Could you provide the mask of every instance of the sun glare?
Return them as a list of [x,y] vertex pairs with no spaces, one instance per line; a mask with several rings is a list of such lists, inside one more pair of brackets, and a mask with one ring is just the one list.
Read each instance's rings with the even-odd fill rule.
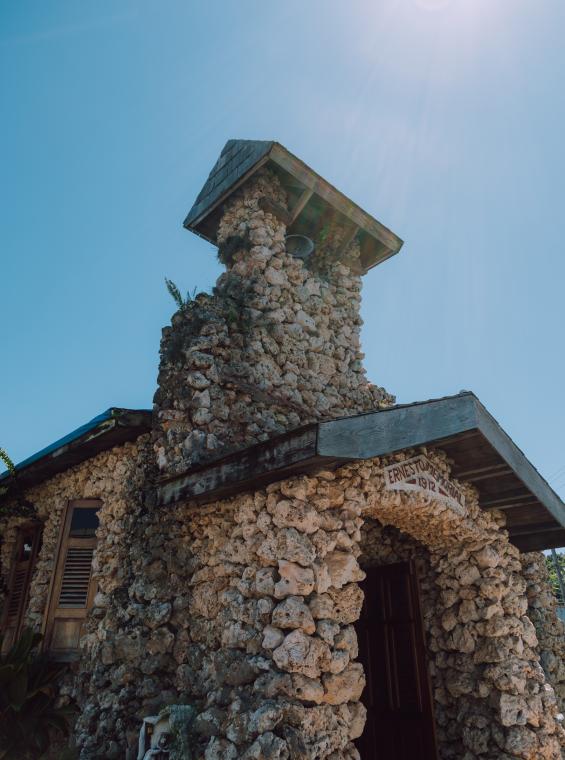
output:
[[424,10],[429,11],[438,11],[443,9],[450,5],[451,0],[415,0],[418,7]]

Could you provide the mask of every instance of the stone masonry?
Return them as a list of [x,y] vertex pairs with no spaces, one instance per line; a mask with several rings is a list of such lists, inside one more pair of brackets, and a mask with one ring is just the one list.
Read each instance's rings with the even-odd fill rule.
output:
[[[210,760],[233,758],[358,758],[353,741],[362,731],[365,712],[360,700],[364,684],[354,628],[362,603],[362,566],[413,557],[418,561],[441,758],[504,758],[560,758],[561,732],[553,690],[540,666],[535,629],[527,615],[528,599],[517,550],[509,544],[498,516],[481,512],[472,489],[466,488],[467,513],[462,516],[435,502],[423,502],[419,495],[384,492],[381,467],[395,460],[373,460],[316,475],[283,481],[254,492],[203,507],[181,503],[160,516],[158,528],[150,513],[140,516],[140,533],[146,536],[144,556],[132,558],[133,581],[118,621],[115,607],[98,608],[82,669],[93,674],[79,734],[84,758],[119,757],[126,741],[132,748],[140,716],[156,710],[166,702],[187,701],[199,709],[194,728],[197,756]],[[447,475],[449,468],[439,452],[426,452]]]
[[541,663],[549,681],[555,689],[560,711],[565,713],[565,623],[558,618],[556,611],[557,602],[550,585],[544,555],[540,553],[529,553],[521,556],[523,575],[527,585],[526,590],[528,601],[528,615],[535,627],[538,638]]
[[[360,347],[361,319],[359,315],[361,280],[341,261],[325,267],[323,274],[285,252],[285,226],[275,216],[260,209],[259,200],[268,197],[282,205],[287,202],[275,176],[265,170],[228,200],[218,232],[220,250],[225,241],[237,241],[228,258],[228,270],[219,278],[212,295],[200,294],[189,308],[174,315],[172,327],[163,330],[158,390],[155,397],[156,419],[155,447],[160,472],[168,477],[208,458],[258,442],[317,419],[343,416],[390,404],[394,398],[366,380]],[[355,241],[347,253],[349,262],[359,253]]]
[[[264,196],[284,206],[286,200],[275,177],[264,171],[226,203],[219,231],[220,254],[228,266],[211,295],[201,294],[164,329],[153,435],[107,451],[50,479],[27,493],[45,524],[43,544],[32,582],[28,622],[41,628],[63,508],[69,499],[95,497],[102,500],[94,569],[99,588],[82,643],[82,654],[63,690],[63,698],[74,697],[82,708],[75,732],[81,759],[136,758],[141,719],[168,704],[189,703],[198,710],[191,734],[195,760],[359,760],[354,743],[364,729],[365,711],[361,701],[365,682],[354,625],[361,612],[365,568],[413,558],[418,569],[440,757],[444,760],[559,760],[564,736],[553,684],[563,700],[563,637],[555,624],[539,555],[521,555],[508,540],[502,512],[480,510],[475,490],[462,482],[466,507],[460,511],[416,493],[386,491],[382,468],[423,452],[447,478],[451,464],[440,450],[408,451],[278,482],[204,507],[185,501],[166,508],[155,503],[155,477],[170,477],[194,465],[318,419],[348,415],[392,404],[392,396],[365,380],[359,341],[360,278],[352,272],[358,251],[355,241],[339,261],[326,244],[321,260],[307,265],[285,253],[285,225],[260,207]],[[5,526],[4,568],[10,551],[16,520]],[[331,231],[332,246],[340,243],[340,230]]]

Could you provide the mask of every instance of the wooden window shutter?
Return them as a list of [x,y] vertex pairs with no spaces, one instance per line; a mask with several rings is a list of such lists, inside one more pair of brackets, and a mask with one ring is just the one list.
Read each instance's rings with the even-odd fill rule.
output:
[[15,551],[10,573],[7,596],[3,612],[1,629],[3,634],[2,649],[4,653],[8,651],[21,632],[28,603],[30,583],[39,549],[42,525],[37,523],[19,527],[17,531]]
[[92,564],[96,543],[96,530],[98,526],[98,511],[101,505],[100,500],[81,500],[71,502],[68,507],[62,529],[60,544],[52,586],[45,632],[45,648],[58,659],[67,660],[76,657],[88,612],[92,606],[96,588],[92,576]]

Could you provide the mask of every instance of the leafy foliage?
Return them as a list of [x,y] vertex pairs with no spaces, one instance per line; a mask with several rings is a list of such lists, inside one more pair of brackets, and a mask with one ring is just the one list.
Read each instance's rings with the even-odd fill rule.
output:
[[[556,567],[552,556],[549,554],[545,556],[546,564],[552,589],[557,599],[559,605],[564,605],[565,601],[562,597]],[[557,558],[562,577],[565,583],[565,553],[556,553]]]
[[56,684],[65,667],[51,662],[35,651],[42,637],[29,629],[25,629],[20,637],[5,656],[0,656],[0,760],[33,760],[40,757],[49,749],[51,732],[67,735],[71,719],[74,714],[73,708],[56,708],[55,703],[57,696]]
[[193,302],[196,296],[197,288],[195,287],[192,292],[188,290],[184,299],[179,288],[173,281],[165,277],[166,286],[169,293],[175,302],[179,310],[183,311],[187,308],[189,304]]
[[11,475],[16,475],[16,469],[14,464],[12,460],[4,449],[0,446],[0,461],[2,461]]
[[[9,473],[9,477],[3,480],[0,486],[0,497],[10,494],[13,498],[7,499],[0,503],[0,519],[8,517],[21,517],[32,518],[36,517],[36,510],[35,505],[25,498],[20,488],[17,477],[17,470],[12,460],[4,449],[0,447],[0,461],[4,463]],[[5,576],[2,570],[2,550],[4,539],[3,533],[0,533],[0,593],[7,594],[7,588],[5,580]]]

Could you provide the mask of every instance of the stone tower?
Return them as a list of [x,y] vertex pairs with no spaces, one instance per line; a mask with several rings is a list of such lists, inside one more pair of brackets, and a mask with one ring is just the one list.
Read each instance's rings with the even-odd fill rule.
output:
[[366,380],[360,343],[361,274],[398,251],[403,242],[275,142],[229,140],[184,225],[217,245],[219,258],[226,267],[211,294],[202,294],[173,316],[172,325],[163,331],[158,389],[155,398],[155,448],[160,472],[165,476],[177,474],[194,465],[323,418],[334,418],[389,405],[394,397]]

